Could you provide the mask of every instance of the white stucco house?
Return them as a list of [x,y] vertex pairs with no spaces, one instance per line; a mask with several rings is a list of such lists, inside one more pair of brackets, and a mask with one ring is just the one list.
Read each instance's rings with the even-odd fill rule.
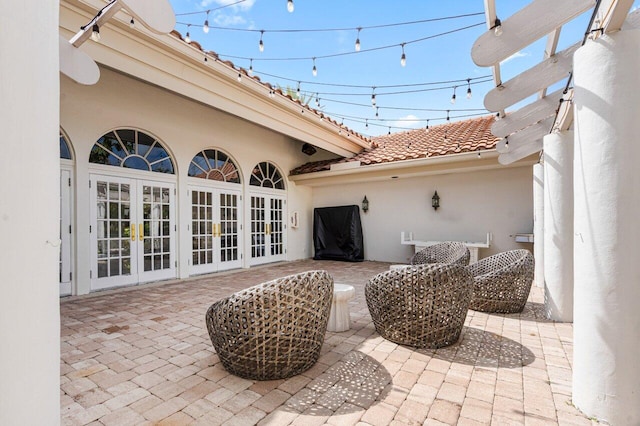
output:
[[[1,36],[0,87],[5,135],[13,148],[2,159],[2,205],[0,228],[4,237],[2,262],[4,298],[1,303],[0,335],[6,344],[0,365],[0,423],[15,424],[16,419],[40,425],[58,417],[59,295],[79,295],[110,288],[312,257],[312,216],[314,207],[360,204],[366,195],[370,209],[362,215],[365,259],[403,263],[412,253],[412,247],[400,243],[401,232],[410,232],[420,240],[484,241],[489,233],[491,246],[480,251],[480,257],[531,244],[515,242],[515,234],[533,232],[533,165],[538,159],[537,153],[504,167],[498,163],[497,140],[490,132],[492,116],[370,139],[355,133],[281,93],[193,42],[187,44],[177,33],[157,35],[141,27],[129,28],[129,16],[122,11],[101,28],[102,41],[85,43],[81,49],[99,64],[100,80],[94,85],[81,85],[59,72],[58,35],[68,40],[105,5],[100,0],[69,0],[43,5],[39,1],[10,6],[2,22],[2,34],[25,33],[20,43]],[[431,198],[436,190],[442,199],[439,210],[431,208]],[[301,151],[305,143],[317,149],[311,157]]]

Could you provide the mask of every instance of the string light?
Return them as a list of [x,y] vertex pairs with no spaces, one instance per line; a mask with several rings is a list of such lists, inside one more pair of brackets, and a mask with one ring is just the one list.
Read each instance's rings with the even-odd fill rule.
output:
[[287,9],[289,13],[292,13],[294,10],[294,5],[293,0],[287,0]]
[[467,80],[468,86],[467,93],[466,95],[467,99],[471,99],[472,97],[472,92],[470,84],[471,79],[469,77]]
[[252,65],[253,59],[250,60],[250,65],[249,70],[248,72],[251,77],[253,74],[253,67]]
[[447,110],[446,121],[449,122],[450,120],[450,110]]
[[191,43],[190,32],[189,33],[190,23],[187,27],[187,30],[184,41],[188,44]]
[[428,118],[426,122],[426,126],[425,130],[429,130],[429,120]]
[[131,27],[129,28],[135,28],[135,22],[133,18],[133,16],[130,20],[129,26]]
[[375,91],[375,87],[376,86],[372,87],[371,103],[375,108],[376,104],[376,98]]
[[508,135],[505,139],[505,147],[508,151],[509,147]]
[[92,28],[91,40],[92,40],[95,42],[99,42],[101,38],[100,33],[99,26],[96,24],[94,24]]
[[406,65],[406,56],[404,50],[405,43],[403,43],[401,44],[402,52],[400,63],[402,67],[405,67]]
[[494,26],[490,29],[493,29],[494,31],[495,36],[498,37],[502,35],[503,29],[502,31],[501,21],[497,16],[494,22]]
[[239,71],[237,78],[238,82],[241,82],[242,80],[242,76],[240,72]]
[[481,158],[481,152],[479,151],[477,155],[478,158]]
[[317,107],[320,107],[320,99],[317,93],[316,94],[316,100],[315,100]]
[[368,119],[365,119],[365,127],[368,129],[369,128]]
[[355,51],[358,52],[360,51],[361,47],[359,36],[360,32],[362,28],[360,27],[358,27],[357,30],[358,32],[355,44]]
[[298,83],[296,93],[298,99],[300,99],[301,96],[301,92],[300,83],[298,80]]
[[313,64],[312,73],[314,77],[316,77],[318,72],[317,73],[317,68],[315,62],[315,57],[311,59],[313,59]]
[[260,52],[264,52],[264,47],[263,38],[264,30],[261,30],[260,33],[261,33],[259,43],[259,50]]
[[376,111],[375,116],[378,117],[379,117],[379,107],[376,106]]
[[391,128],[389,125],[388,130],[388,135],[391,135]]
[[452,103],[450,104],[455,104],[456,100],[456,90],[457,86],[454,86],[453,89],[453,94],[450,101]]
[[206,14],[206,18],[204,22],[203,28],[203,32],[206,34],[210,33],[209,32],[209,23],[208,18],[210,10],[207,10]]

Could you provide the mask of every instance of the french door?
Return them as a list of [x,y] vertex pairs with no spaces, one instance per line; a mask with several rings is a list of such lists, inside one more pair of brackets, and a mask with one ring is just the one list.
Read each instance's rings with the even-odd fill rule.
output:
[[190,269],[190,274],[201,274],[242,267],[242,227],[241,223],[242,213],[241,205],[242,199],[240,191],[216,189],[197,186],[190,186],[190,193],[192,208],[190,229],[192,234],[192,253]]
[[175,247],[175,187],[173,183],[160,182],[120,177],[92,175],[90,179],[91,193],[91,206],[90,213],[92,220],[90,229],[92,257],[91,280],[91,289],[96,290],[163,279],[175,278],[176,274]]
[[66,296],[71,294],[72,269],[71,262],[71,243],[72,239],[71,212],[72,205],[71,200],[71,171],[66,169],[61,169],[60,176],[60,237],[59,274],[59,286],[60,296]]
[[250,220],[251,230],[251,256],[250,263],[253,265],[284,260],[286,259],[286,220],[285,222],[286,212],[285,210],[286,204],[284,197],[269,195],[254,194],[250,196],[250,202],[251,216]]

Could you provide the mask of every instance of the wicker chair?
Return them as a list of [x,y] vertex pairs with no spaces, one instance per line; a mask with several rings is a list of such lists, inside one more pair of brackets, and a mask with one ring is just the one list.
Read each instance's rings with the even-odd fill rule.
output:
[[469,264],[470,254],[468,247],[464,243],[458,242],[443,242],[429,246],[414,254],[410,261],[411,265],[439,263],[456,264],[465,266]]
[[281,278],[252,287],[236,293],[211,305],[206,314],[206,324],[213,345],[223,365],[229,372],[244,378],[259,380],[269,380],[286,378],[304,372],[313,366],[319,357],[328,321],[333,295],[333,278],[325,271],[310,271]]
[[467,267],[474,278],[473,294],[469,308],[478,311],[500,313],[515,313],[520,312],[524,309],[531,287],[534,275],[534,257],[528,250],[520,249],[500,253],[481,260]]
[[453,344],[458,340],[467,314],[472,288],[472,276],[464,266],[449,264],[432,264],[415,266],[379,273],[365,285],[365,297],[376,331],[384,338],[396,343],[421,348],[437,348]]

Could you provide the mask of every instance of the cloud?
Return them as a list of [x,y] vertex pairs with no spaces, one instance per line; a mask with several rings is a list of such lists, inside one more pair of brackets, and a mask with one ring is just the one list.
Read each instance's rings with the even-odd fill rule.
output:
[[[210,7],[213,8],[223,6],[232,5],[228,8],[235,10],[248,11],[254,6],[255,0],[245,0],[239,3],[238,4],[238,0],[202,0],[200,4],[203,8],[207,8],[212,5],[216,7]],[[236,2],[237,4],[232,4]]]
[[525,52],[519,51],[518,51],[500,62],[502,64],[506,63],[518,58],[531,56],[530,55],[530,54]]
[[220,14],[215,16],[214,21],[218,26],[222,27],[226,27],[236,25],[241,25],[246,23],[246,20],[242,16],[236,15],[224,15]]
[[[389,126],[398,128],[418,128],[422,126],[422,122],[420,121],[418,117],[412,114],[408,114],[407,116],[401,117],[395,121],[389,122]],[[399,132],[399,129],[395,130]]]

